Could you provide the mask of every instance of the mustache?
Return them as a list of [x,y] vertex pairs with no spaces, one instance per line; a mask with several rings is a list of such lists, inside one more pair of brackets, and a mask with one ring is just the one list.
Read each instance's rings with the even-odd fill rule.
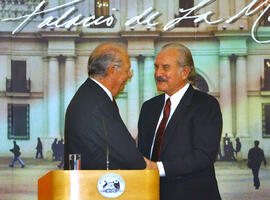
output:
[[161,76],[157,76],[156,78],[155,76],[155,80],[158,82],[165,82],[169,81]]

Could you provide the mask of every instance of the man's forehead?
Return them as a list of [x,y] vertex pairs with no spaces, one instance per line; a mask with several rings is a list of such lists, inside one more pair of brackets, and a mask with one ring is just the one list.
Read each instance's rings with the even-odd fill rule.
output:
[[174,53],[170,52],[161,52],[157,55],[156,60],[156,62],[163,62],[161,63],[167,62],[171,62],[171,61],[176,59],[177,57],[177,52]]
[[167,48],[160,51],[158,55],[159,56],[167,56],[172,58],[175,57],[181,56],[181,55],[180,51],[176,48],[174,47],[170,47],[172,48]]
[[156,58],[156,63],[154,64],[160,64],[164,65],[174,62],[176,62],[182,54],[180,53],[178,49],[171,47],[173,48],[165,49],[160,51]]

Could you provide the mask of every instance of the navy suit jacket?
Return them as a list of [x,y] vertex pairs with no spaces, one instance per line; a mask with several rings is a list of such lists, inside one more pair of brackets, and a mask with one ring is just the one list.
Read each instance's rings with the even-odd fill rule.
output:
[[[203,200],[217,200],[221,199],[218,189],[217,182],[215,176],[214,164],[218,150],[222,128],[222,117],[219,104],[215,98],[207,94],[194,89],[190,86],[179,103],[176,109],[167,125],[164,135],[160,158],[164,166],[166,176],[160,178],[160,194],[161,200],[192,200],[196,199]],[[140,115],[138,126],[139,133],[138,138],[138,146],[143,155],[150,159],[151,146],[157,125],[165,100],[165,95],[162,94],[147,101],[143,104]]]
[[78,90],[71,101],[67,109],[65,119],[65,169],[68,169],[68,154],[81,154],[81,169],[106,169],[106,153],[107,139],[104,131],[103,120],[104,120],[108,136],[110,169],[144,169],[146,166],[145,162],[141,154],[136,147],[136,143],[130,134],[122,120],[119,113],[110,98],[102,88],[91,79],[87,79],[83,85]]

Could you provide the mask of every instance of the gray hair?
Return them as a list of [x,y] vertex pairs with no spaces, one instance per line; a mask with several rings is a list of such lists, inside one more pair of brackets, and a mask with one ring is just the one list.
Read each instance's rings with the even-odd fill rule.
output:
[[[181,54],[178,56],[177,57],[177,65],[179,65],[181,67],[187,66],[190,68],[190,72],[187,78],[188,82],[192,84],[193,85],[195,85],[196,79],[196,71],[195,69],[193,60],[192,55],[189,49],[185,46],[181,44],[177,43],[171,43],[167,44],[162,47],[162,51],[165,50],[175,48],[173,49],[179,50],[177,51]],[[181,56],[182,55],[184,56]]]
[[122,57],[122,51],[120,47],[114,46],[115,45],[111,46],[100,45],[93,51],[89,58],[88,63],[88,75],[91,77],[99,76],[104,77],[107,75],[107,69],[111,66],[116,66],[114,67],[119,68],[121,67],[123,62]]

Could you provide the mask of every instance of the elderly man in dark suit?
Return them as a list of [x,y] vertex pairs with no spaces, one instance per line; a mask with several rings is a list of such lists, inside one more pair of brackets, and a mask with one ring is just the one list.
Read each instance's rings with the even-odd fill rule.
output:
[[155,77],[157,89],[165,93],[155,97],[145,102],[142,107],[138,125],[139,132],[138,139],[138,146],[143,155],[157,163],[160,175],[160,200],[192,200],[196,199],[201,200],[221,200],[215,175],[214,163],[218,151],[222,128],[222,117],[218,101],[213,97],[207,94],[194,89],[192,86],[195,80],[196,74],[191,53],[189,49],[183,45],[179,44],[168,44],[163,47],[161,51],[157,56],[155,64]]
[[[113,44],[102,44],[93,51],[88,62],[88,71],[89,77],[78,90],[72,99],[66,111],[65,124],[65,169],[68,169],[69,154],[81,154],[81,169],[106,169],[106,153],[109,149],[109,169],[144,169],[146,166],[145,160],[137,148],[134,140],[128,131],[121,118],[114,97],[118,95],[124,88],[126,81],[132,77],[129,58],[126,52],[118,46]],[[151,163],[149,160],[147,163]]]

